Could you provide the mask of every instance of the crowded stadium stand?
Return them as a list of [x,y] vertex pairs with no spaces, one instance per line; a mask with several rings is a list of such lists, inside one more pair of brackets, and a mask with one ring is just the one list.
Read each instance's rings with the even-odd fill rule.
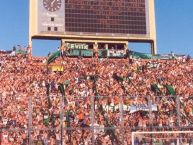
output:
[[[193,61],[190,56],[172,54],[157,54],[154,0],[43,0],[29,0],[29,40],[27,48],[19,47],[15,47],[10,51],[0,51],[0,145],[193,145]],[[50,53],[45,57],[40,57],[32,56],[33,40],[38,39],[60,40],[61,44],[55,52]],[[151,54],[137,52],[129,50],[129,44],[133,42],[136,43],[148,43],[151,48]],[[47,51],[46,47],[39,51]]]
[[[22,49],[22,51],[14,50],[12,52],[0,53],[0,145],[24,145],[28,144],[41,145],[81,145],[83,144],[88,145],[92,144],[101,145],[129,145],[133,142],[137,145],[153,144],[160,145],[180,144],[193,145],[193,132],[188,132],[180,135],[162,134],[137,134],[136,138],[132,141],[132,132],[186,131],[191,131],[193,127],[193,60],[188,56],[166,55],[169,57],[158,55],[154,56],[135,52],[124,53],[124,57],[99,57],[99,54],[87,57],[81,55],[77,56],[71,55],[70,50],[63,52],[60,50],[51,54],[47,57],[32,57],[27,49]],[[149,56],[145,60],[143,56]]]

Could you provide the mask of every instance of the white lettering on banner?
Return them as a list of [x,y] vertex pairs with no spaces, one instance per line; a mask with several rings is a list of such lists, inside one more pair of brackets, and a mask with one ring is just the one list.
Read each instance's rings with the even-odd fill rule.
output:
[[[134,105],[123,105],[123,111],[128,111],[130,113],[134,113],[138,111],[144,111],[148,112],[149,110],[149,106],[146,104],[138,104]],[[103,108],[106,112],[110,112],[108,111],[114,112],[115,110],[119,110],[120,112],[121,108],[121,104],[113,106],[109,105],[104,105]],[[152,112],[153,111],[157,111],[157,105],[155,104],[154,103],[151,107]]]
[[88,45],[87,44],[79,43],[66,43],[68,48],[71,49],[88,49]]
[[111,49],[113,50],[108,50],[108,56],[115,56],[113,57],[120,56],[118,57],[123,56],[124,56],[125,52],[125,50],[117,50]]

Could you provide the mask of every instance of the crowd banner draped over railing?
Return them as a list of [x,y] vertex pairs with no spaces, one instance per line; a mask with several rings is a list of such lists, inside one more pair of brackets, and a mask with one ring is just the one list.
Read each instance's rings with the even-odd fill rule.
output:
[[64,71],[64,67],[60,65],[55,65],[51,67],[52,71],[55,72],[63,72]]
[[170,54],[159,54],[153,55],[149,53],[144,53],[132,51],[130,51],[130,56],[131,54],[133,58],[138,59],[167,59],[165,60],[170,59],[182,59],[188,57],[186,55],[182,55]]
[[[77,45],[73,44],[74,45],[70,44],[69,43],[68,48],[69,46],[67,56],[78,57],[92,57],[94,56],[94,52],[93,49],[88,49],[86,44],[81,44]],[[154,55],[147,53],[142,53],[133,51],[129,51],[130,56],[132,56],[132,58],[139,59],[179,59],[186,58],[186,56],[184,55],[175,55],[175,57],[172,56],[172,54],[161,55],[159,54]],[[99,49],[98,52],[98,57],[101,58],[121,58],[126,57],[126,53],[125,50],[119,49],[121,50],[115,49]],[[61,55],[61,50],[54,52],[48,59],[47,63],[49,64],[51,63]],[[18,52],[25,53],[25,51],[23,50],[17,50]],[[159,64],[153,64],[153,66],[150,65],[149,67],[157,67],[155,66]]]
[[[150,108],[149,108],[148,104],[142,104],[128,105],[124,105],[123,103],[123,111],[126,111],[130,113],[134,113],[138,111],[143,111],[148,112]],[[120,111],[121,109],[121,104],[115,105],[111,104],[113,105],[103,105],[103,109],[107,112],[114,112],[118,110]],[[158,111],[157,107],[158,108],[156,104],[152,104],[151,107],[152,111]]]

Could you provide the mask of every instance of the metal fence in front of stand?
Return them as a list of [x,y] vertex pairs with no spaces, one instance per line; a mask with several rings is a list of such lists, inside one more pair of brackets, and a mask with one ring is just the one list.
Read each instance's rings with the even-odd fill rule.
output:
[[[29,99],[28,106],[28,116],[25,117],[29,119],[25,128],[13,127],[2,127],[0,131],[0,145],[4,145],[6,139],[11,142],[22,144],[37,145],[35,144],[44,145],[54,144],[59,145],[68,145],[80,144],[91,145],[106,144],[110,144],[114,145],[123,144],[131,144],[131,131],[149,131],[184,130],[189,130],[193,128],[191,120],[184,110],[184,104],[180,101],[180,97],[176,96],[167,97],[163,96],[152,100],[152,97],[132,97],[128,96],[116,97],[103,97],[101,96],[93,97],[92,96],[88,98],[81,98],[82,99],[79,107],[78,113],[81,109],[83,114],[86,114],[82,120],[76,116],[68,116],[66,113],[64,108],[70,108],[70,105],[64,101],[64,98],[60,99],[59,116],[55,117],[55,123],[48,122],[49,125],[47,127],[43,127],[34,121],[39,119],[34,117],[34,108],[36,108],[32,98]],[[87,99],[87,104],[82,103]],[[167,117],[167,121],[163,120]]]

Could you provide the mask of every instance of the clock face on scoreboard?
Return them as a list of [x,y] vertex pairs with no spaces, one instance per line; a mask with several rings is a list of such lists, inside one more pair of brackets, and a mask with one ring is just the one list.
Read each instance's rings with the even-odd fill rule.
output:
[[55,12],[55,11],[59,10],[62,4],[61,0],[43,0],[43,5],[45,9],[51,12]]

